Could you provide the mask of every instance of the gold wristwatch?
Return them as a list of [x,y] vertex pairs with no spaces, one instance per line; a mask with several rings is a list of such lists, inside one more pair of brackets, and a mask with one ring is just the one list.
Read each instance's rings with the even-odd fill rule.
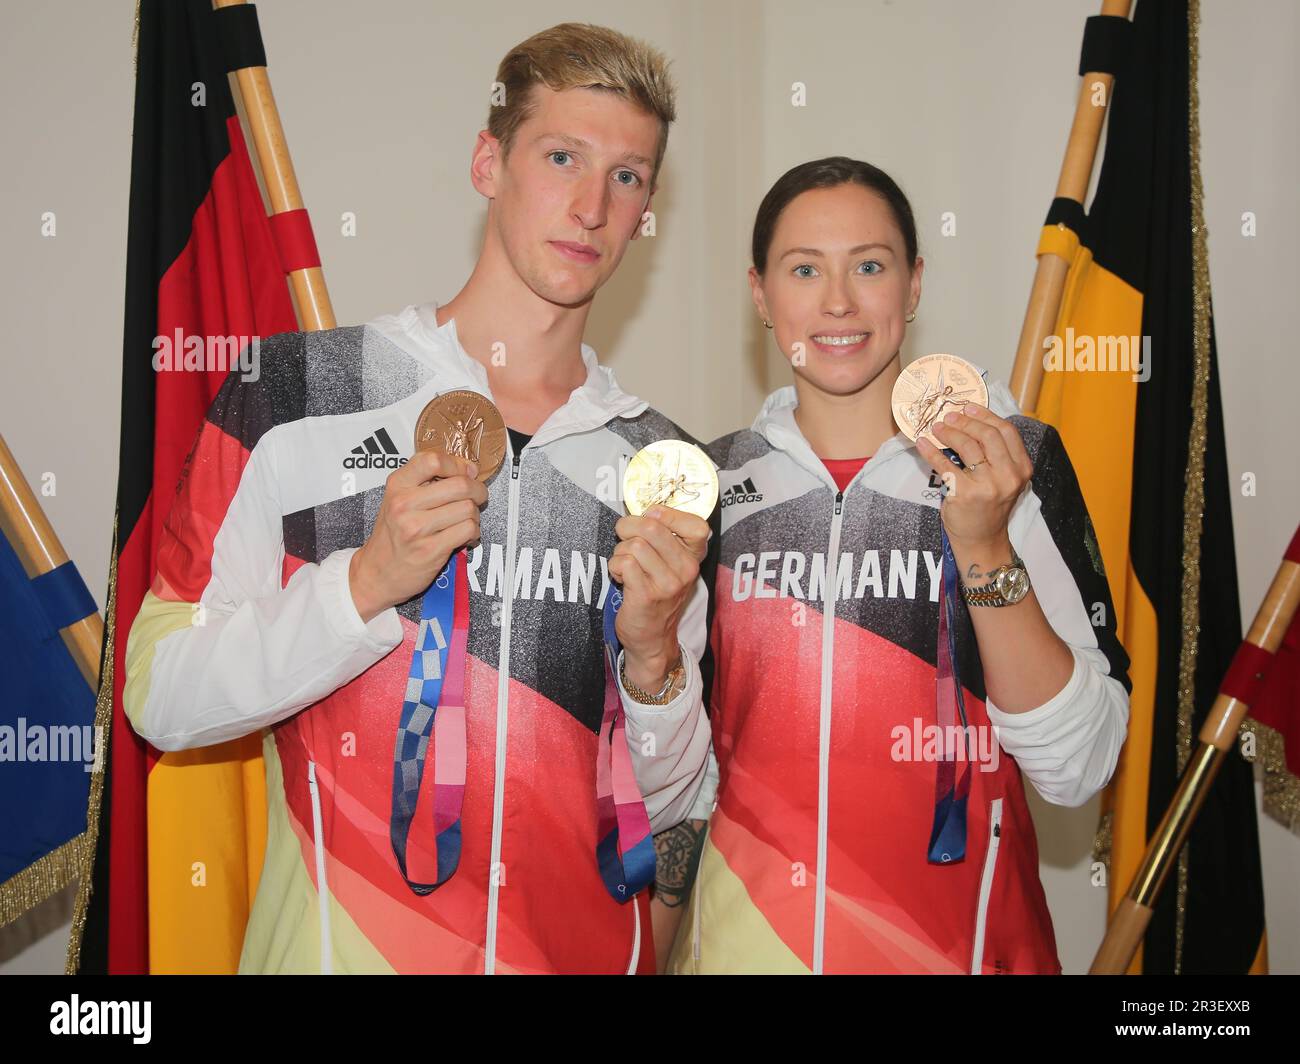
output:
[[684,685],[685,671],[684,661],[680,646],[673,666],[669,670],[663,686],[657,694],[648,693],[631,682],[626,674],[624,653],[620,650],[619,661],[620,679],[624,689],[638,703],[650,705],[666,705],[678,695]]
[[963,595],[968,606],[987,606],[998,607],[1016,604],[1024,598],[1031,586],[1029,576],[1024,562],[1012,548],[1013,561],[1001,566],[986,574],[992,578],[988,583],[973,588],[963,585]]

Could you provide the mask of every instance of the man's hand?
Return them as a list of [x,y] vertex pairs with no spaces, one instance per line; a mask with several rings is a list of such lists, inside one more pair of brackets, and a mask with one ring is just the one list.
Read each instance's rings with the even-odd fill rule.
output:
[[628,681],[651,693],[661,688],[679,652],[677,625],[692,595],[711,532],[708,523],[697,516],[666,507],[654,507],[641,517],[624,516],[614,527],[620,540],[608,564],[609,575],[622,585],[624,598],[614,626],[624,650],[624,669]]
[[405,465],[388,476],[381,505],[371,536],[351,558],[348,584],[363,622],[427,589],[458,547],[476,542],[480,533],[480,507],[487,503],[487,487],[476,479],[477,466],[460,458],[431,451],[417,452]]

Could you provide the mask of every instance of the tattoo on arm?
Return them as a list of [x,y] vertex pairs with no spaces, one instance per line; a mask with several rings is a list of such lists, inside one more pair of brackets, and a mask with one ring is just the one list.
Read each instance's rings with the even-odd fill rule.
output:
[[705,820],[690,820],[657,834],[654,838],[657,861],[655,895],[667,908],[681,906],[689,897],[695,878],[707,824]]
[[972,563],[968,568],[966,575],[967,580],[977,579],[988,574],[981,573],[978,567],[978,563]]

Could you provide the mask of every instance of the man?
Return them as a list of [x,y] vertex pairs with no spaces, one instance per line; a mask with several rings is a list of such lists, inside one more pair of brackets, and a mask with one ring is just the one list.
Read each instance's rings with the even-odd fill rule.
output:
[[[488,202],[484,242],[472,276],[449,304],[411,306],[358,327],[275,336],[262,345],[261,377],[250,384],[233,372],[207,415],[166,523],[155,582],[128,637],[125,709],[135,729],[161,750],[210,745],[263,729],[269,808],[268,850],[241,957],[241,972],[629,972],[652,967],[646,898],[608,857],[607,810],[635,806],[635,795],[597,772],[599,757],[621,760],[607,740],[607,696],[626,713],[626,746],[652,832],[684,819],[704,774],[709,737],[701,696],[707,594],[697,572],[710,535],[705,521],[676,511],[624,517],[619,486],[626,459],[654,439],[688,437],[618,385],[581,339],[594,294],[613,273],[649,207],[674,111],[673,88],[658,52],[607,29],[565,23],[526,40],[503,59],[496,80],[504,90],[473,150],[470,180]],[[472,461],[414,449],[415,424],[431,399],[463,389],[491,398],[511,431],[503,466],[484,486]],[[468,591],[468,625],[430,621],[425,591],[453,580]],[[613,581],[624,595],[614,624],[623,654],[607,674],[601,625]],[[436,710],[433,736],[410,745],[428,771],[412,776],[398,730]],[[450,708],[421,703],[430,679],[445,685],[441,702],[464,708],[459,737]],[[397,791],[411,783],[420,798],[403,820]]]

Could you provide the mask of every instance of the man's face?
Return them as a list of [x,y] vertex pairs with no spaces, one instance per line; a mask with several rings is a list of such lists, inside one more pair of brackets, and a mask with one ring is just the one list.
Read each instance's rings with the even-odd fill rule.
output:
[[635,237],[653,191],[650,184],[660,128],[659,120],[606,90],[580,88],[557,92],[539,84],[532,88],[535,111],[518,129],[507,158],[481,165],[485,144],[499,148],[495,140],[485,141],[482,134],[474,168],[475,186],[493,201],[489,221],[510,265],[529,288],[542,298],[565,307],[586,303],[617,268],[630,239]]

